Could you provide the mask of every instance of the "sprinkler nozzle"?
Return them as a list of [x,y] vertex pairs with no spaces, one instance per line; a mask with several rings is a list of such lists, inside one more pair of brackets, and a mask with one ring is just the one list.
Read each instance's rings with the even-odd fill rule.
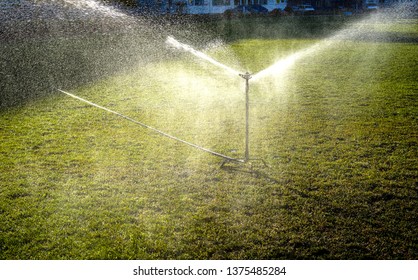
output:
[[252,75],[248,72],[244,73],[246,74],[240,74],[238,75],[246,80],[248,80],[252,78]]

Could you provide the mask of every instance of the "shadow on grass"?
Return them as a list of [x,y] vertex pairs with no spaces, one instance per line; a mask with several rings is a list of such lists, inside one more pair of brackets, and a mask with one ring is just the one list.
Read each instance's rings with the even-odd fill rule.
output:
[[[221,169],[225,171],[230,173],[241,174],[247,175],[260,180],[263,180],[268,183],[281,186],[286,186],[286,190],[302,198],[311,198],[311,195],[304,192],[297,188],[293,187],[288,183],[287,179],[280,179],[271,174],[271,167],[267,165],[262,161],[258,161],[257,164],[252,165],[252,164],[229,163],[222,166],[221,165]],[[285,193],[280,193],[283,195]]]
[[[233,165],[229,164],[230,165],[225,165],[220,168],[230,173],[239,173],[248,175],[258,179],[263,179],[271,183],[277,184],[281,184],[279,180],[271,176],[268,172],[254,169],[254,167],[250,165],[251,166],[249,166],[245,164],[237,164]],[[268,168],[269,167],[264,167],[264,169]]]

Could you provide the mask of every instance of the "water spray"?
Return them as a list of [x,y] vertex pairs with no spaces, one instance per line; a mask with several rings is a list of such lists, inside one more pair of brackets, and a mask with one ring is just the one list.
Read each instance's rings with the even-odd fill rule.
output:
[[[267,165],[263,159],[255,158],[250,158],[249,143],[249,80],[257,81],[267,76],[279,73],[289,68],[294,62],[303,58],[321,49],[332,46],[332,40],[341,40],[347,37],[343,32],[339,32],[334,36],[322,42],[316,44],[278,61],[265,69],[255,74],[251,74],[247,72],[243,74],[217,61],[203,53],[196,50],[187,44],[181,43],[171,36],[167,37],[166,43],[178,49],[189,52],[195,56],[223,69],[228,73],[234,76],[241,76],[245,81],[245,136],[245,153],[243,159],[238,159],[227,156],[189,142],[168,134],[117,112],[104,107],[72,94],[59,89],[59,91],[71,97],[101,109],[117,115],[125,119],[135,123],[166,137],[180,142],[224,159],[222,166],[227,162],[231,162],[246,163],[252,160],[258,160],[263,162],[266,167]],[[86,3],[95,3],[94,1],[90,0]],[[66,0],[71,2],[73,0]]]
[[173,37],[169,36],[168,36],[166,40],[166,43],[178,49],[181,49],[190,53],[199,58],[204,60],[225,70],[229,73],[233,75],[239,75],[239,72],[219,62],[205,54],[201,52],[196,50],[190,46],[186,44],[180,42]]
[[215,65],[227,71],[228,73],[242,77],[245,81],[245,151],[243,159],[239,159],[215,152],[201,146],[194,144],[171,135],[117,112],[100,105],[94,103],[78,96],[60,89],[57,90],[73,98],[88,104],[116,115],[153,131],[163,136],[185,144],[224,159],[221,168],[226,162],[245,163],[258,160],[262,162],[266,167],[267,165],[263,159],[250,157],[249,144],[250,140],[249,133],[249,84],[249,80],[253,78],[258,79],[277,69],[278,66],[284,64],[284,67],[288,67],[295,59],[288,59],[292,62],[284,63],[281,60],[272,66],[254,75],[247,72],[243,74],[213,59],[205,54],[194,49],[191,46],[181,43],[174,38],[169,36],[166,41],[167,44],[190,53]]

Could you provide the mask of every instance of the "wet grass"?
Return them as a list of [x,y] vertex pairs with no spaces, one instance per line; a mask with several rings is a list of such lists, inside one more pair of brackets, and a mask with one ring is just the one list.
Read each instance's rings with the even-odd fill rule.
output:
[[[418,66],[417,45],[409,43],[345,41],[297,62],[283,75],[251,84],[251,155],[266,160],[268,168],[256,161],[246,165],[228,164],[220,169],[221,159],[155,134],[123,119],[60,94],[30,102],[25,106],[1,111],[0,142],[0,259],[361,259],[416,259],[418,254],[417,242],[418,162],[417,145],[418,115],[416,70]],[[244,147],[244,112],[243,81],[239,77],[219,76],[219,69],[185,56],[174,60],[158,62],[88,85],[67,90],[186,140],[228,155],[242,158]],[[241,69],[256,71],[270,65],[276,58],[315,43],[314,39],[251,39],[232,42],[226,50]],[[212,55],[221,58],[223,53],[214,51]],[[258,56],[272,51],[274,55]],[[258,57],[252,61],[246,57]]]

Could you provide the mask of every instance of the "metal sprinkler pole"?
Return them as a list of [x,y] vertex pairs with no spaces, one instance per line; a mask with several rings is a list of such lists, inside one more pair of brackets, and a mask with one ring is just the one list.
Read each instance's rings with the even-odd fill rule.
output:
[[[268,166],[264,160],[260,158],[250,158],[249,145],[249,81],[252,77],[251,73],[246,72],[245,74],[240,74],[238,75],[244,79],[245,79],[245,108],[246,106],[245,119],[246,122],[245,127],[245,155],[243,160],[244,164],[250,161],[260,161],[263,163],[265,167],[269,167]],[[221,166],[226,162],[224,160],[224,162]]]
[[246,120],[245,139],[245,155],[244,160],[245,162],[249,161],[250,158],[249,153],[249,79],[253,78],[252,77],[250,73],[246,72],[245,74],[238,74],[243,78],[244,78],[246,82],[245,86],[245,90],[246,110],[246,114],[245,116]]

